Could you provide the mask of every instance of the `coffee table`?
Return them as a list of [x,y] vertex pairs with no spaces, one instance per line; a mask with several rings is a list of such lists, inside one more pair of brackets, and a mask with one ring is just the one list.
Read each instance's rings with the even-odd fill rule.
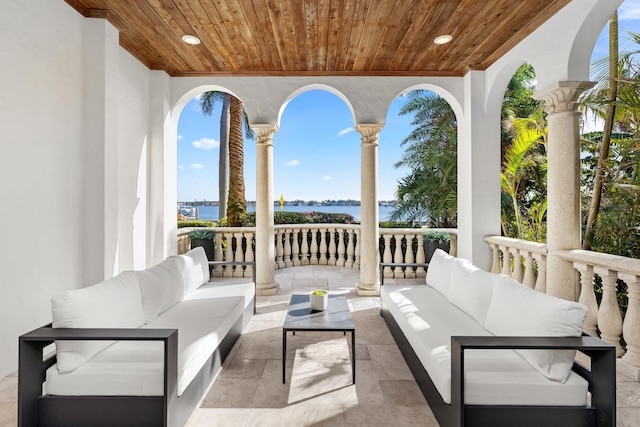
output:
[[342,331],[346,335],[347,330],[351,332],[351,341],[352,349],[351,353],[352,365],[352,380],[355,385],[356,366],[355,365],[355,325],[353,321],[345,295],[329,295],[328,308],[323,311],[315,311],[310,309],[310,298],[309,294],[293,294],[291,298],[287,314],[283,328],[283,355],[282,359],[283,375],[283,385],[286,381],[286,360],[287,334],[290,330],[294,335],[296,331]]

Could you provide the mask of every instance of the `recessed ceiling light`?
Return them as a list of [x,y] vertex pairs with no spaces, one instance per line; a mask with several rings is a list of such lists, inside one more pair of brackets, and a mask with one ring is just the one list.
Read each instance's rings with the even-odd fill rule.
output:
[[201,43],[200,39],[198,37],[191,35],[183,35],[182,37],[182,41],[188,44],[193,45],[197,45]]
[[434,43],[437,45],[447,44],[448,43],[452,40],[452,36],[450,35],[440,35],[434,39]]

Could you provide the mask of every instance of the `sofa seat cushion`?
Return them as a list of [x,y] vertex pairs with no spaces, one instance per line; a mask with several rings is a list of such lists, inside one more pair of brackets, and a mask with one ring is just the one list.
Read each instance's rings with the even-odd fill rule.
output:
[[[432,287],[421,285],[414,286],[384,285],[381,291],[383,307],[391,313],[403,332],[445,402],[451,404],[451,357],[450,348],[451,336],[492,336],[475,319],[447,301],[446,297]],[[535,370],[515,352],[510,350],[467,350],[465,354],[465,403],[483,405],[493,404],[554,405],[582,405],[586,404],[587,382],[577,375],[573,375],[565,384],[550,381]]]
[[[95,356],[82,367],[69,374],[58,374],[55,365],[47,371],[46,389],[48,394],[61,395],[163,395],[163,342],[146,342],[120,341]],[[143,326],[143,328],[178,328],[178,394],[181,395],[242,314],[244,306],[243,297],[227,297],[223,298],[182,301],[158,316],[153,322]]]
[[253,282],[248,283],[244,282],[235,283],[231,282],[215,283],[217,282],[208,282],[186,296],[184,300],[192,300],[216,298],[227,297],[242,297],[244,300],[244,308],[248,307],[255,297],[255,286]]

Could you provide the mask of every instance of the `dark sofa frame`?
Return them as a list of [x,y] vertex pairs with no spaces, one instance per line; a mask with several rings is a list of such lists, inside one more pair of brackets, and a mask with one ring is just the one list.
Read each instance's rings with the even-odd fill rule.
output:
[[[529,427],[549,426],[566,427],[579,426],[602,427],[616,427],[616,360],[615,347],[597,338],[585,334],[581,337],[537,337],[451,336],[451,383],[452,391],[451,404],[445,403],[397,322],[389,311],[381,305],[381,312],[415,379],[440,425],[445,426],[486,427],[508,426]],[[591,398],[591,404],[585,407],[559,406],[493,405],[468,405],[464,403],[464,352],[471,349],[576,349],[590,358],[590,370],[576,362],[571,369],[588,381]],[[424,266],[429,264],[400,264],[386,263],[381,265],[381,273],[383,266],[412,267],[419,265]]]
[[[250,319],[256,312],[256,296],[247,307],[180,397],[177,396],[178,329],[102,329],[78,328],[54,328],[49,324],[21,336],[19,340],[18,402],[18,427],[97,427],[101,426],[176,427],[184,425],[206,391],[246,325],[243,319]],[[55,355],[47,359],[43,359],[43,349],[56,340],[103,340],[162,341],[164,345],[164,391],[162,396],[55,396],[42,394],[42,385],[45,381],[47,369],[56,363]],[[253,265],[253,282],[255,286],[255,262],[212,262],[208,264]]]

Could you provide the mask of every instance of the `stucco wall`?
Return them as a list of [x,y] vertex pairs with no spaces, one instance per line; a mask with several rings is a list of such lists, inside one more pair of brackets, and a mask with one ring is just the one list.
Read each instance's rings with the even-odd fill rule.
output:
[[18,335],[51,321],[50,297],[63,290],[82,287],[124,269],[145,268],[146,242],[147,137],[149,125],[149,70],[119,47],[117,31],[104,20],[86,19],[62,1],[38,0],[11,0],[3,2],[0,17],[0,49],[3,65],[0,69],[0,202],[1,243],[0,248],[0,378],[17,369]]

